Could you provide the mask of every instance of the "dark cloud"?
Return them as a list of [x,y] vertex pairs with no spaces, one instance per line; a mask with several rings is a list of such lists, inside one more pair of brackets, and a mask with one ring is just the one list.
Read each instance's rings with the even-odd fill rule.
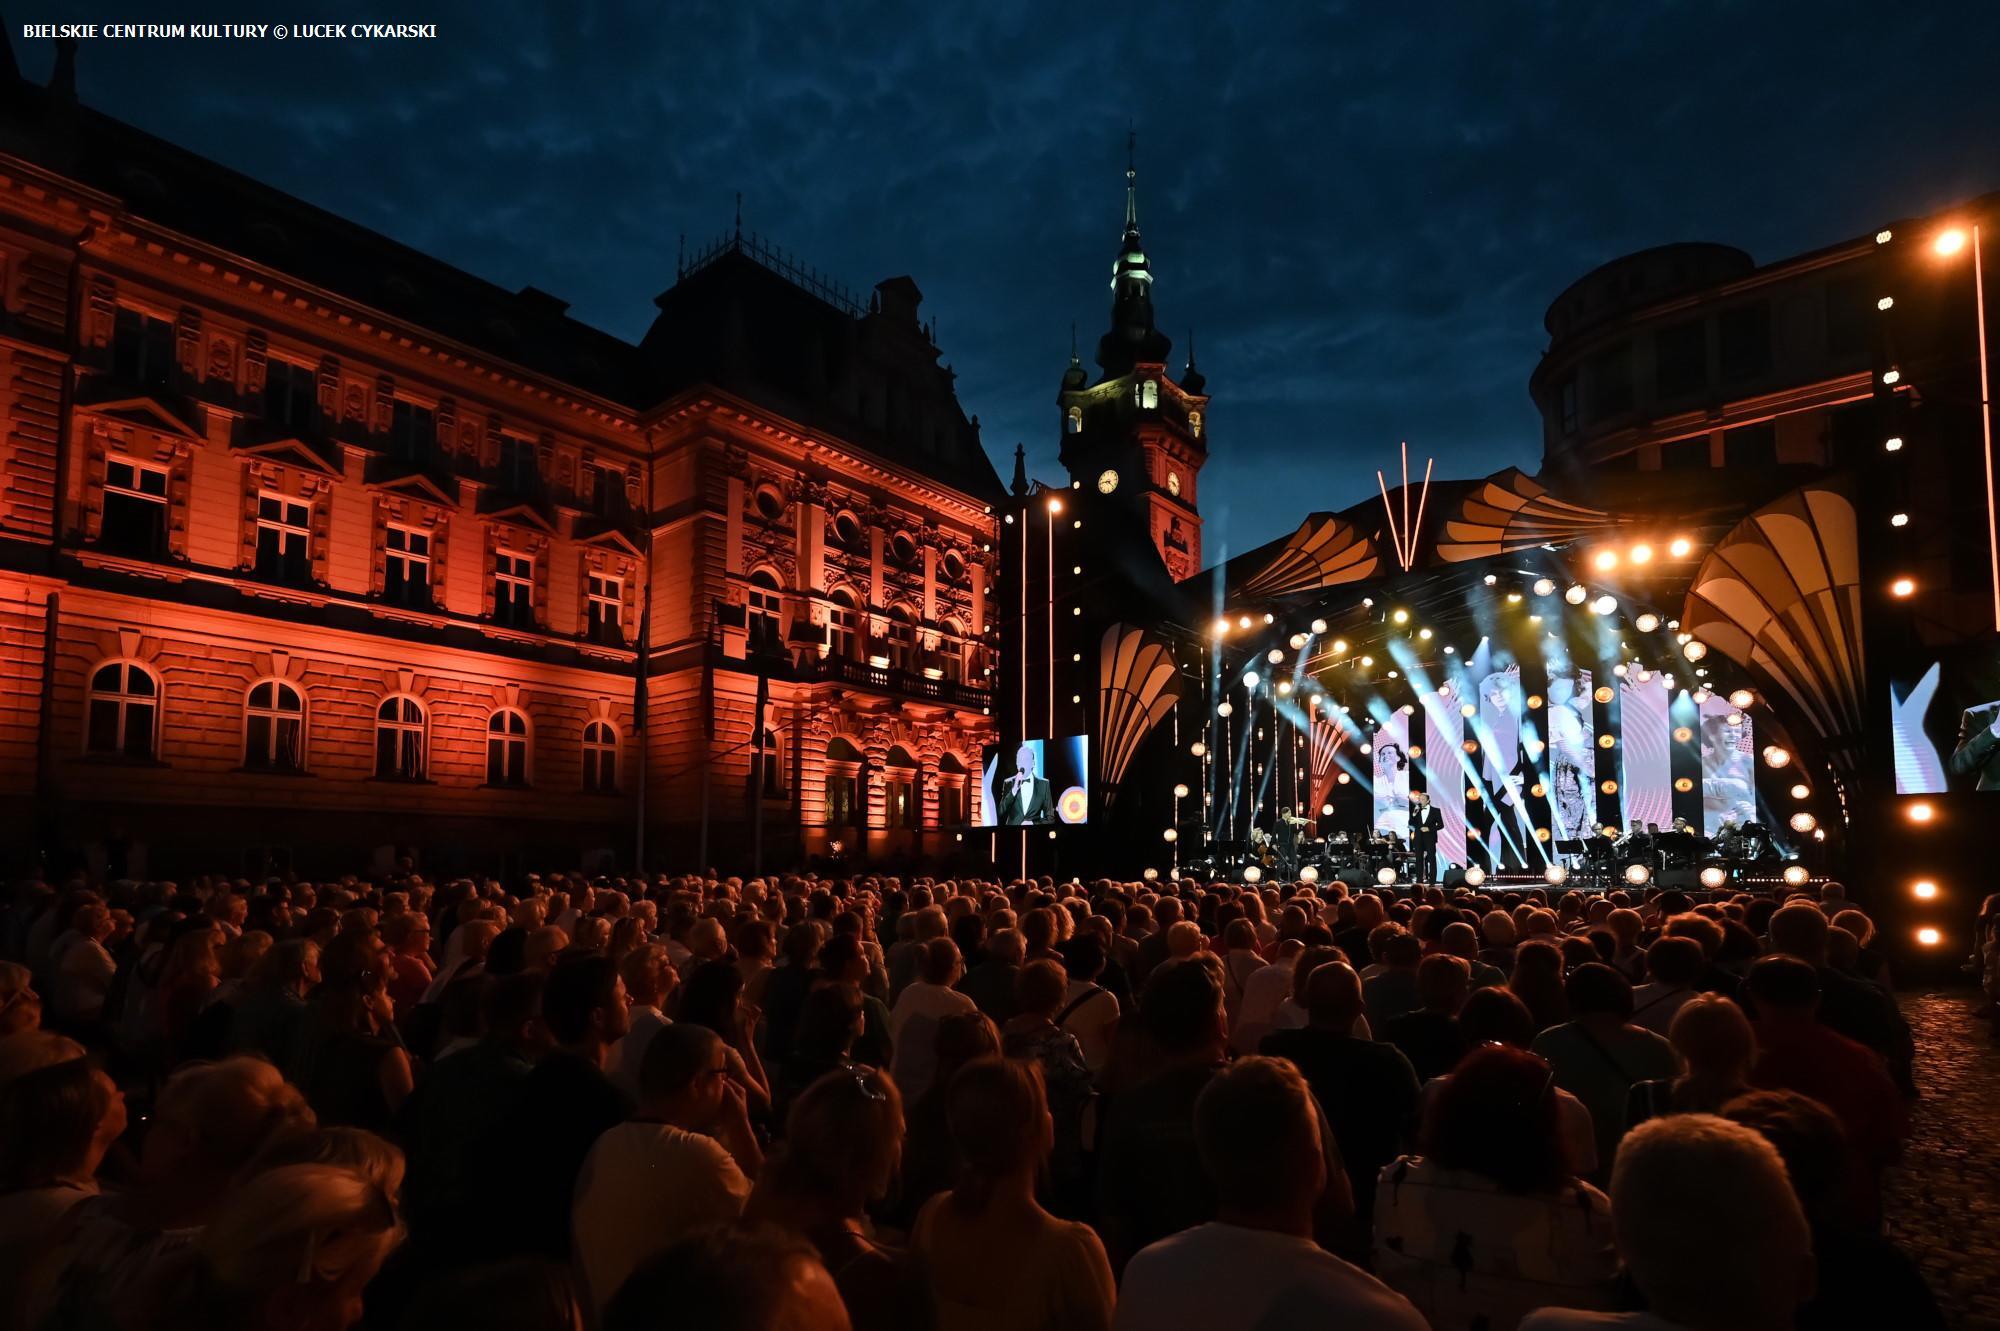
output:
[[[2000,11],[1984,3],[1894,7],[1840,3],[1313,5],[1158,5],[1130,11],[1069,5],[481,4],[402,0],[391,6],[204,4],[203,20],[435,19],[443,36],[425,44],[90,44],[79,58],[83,97],[108,111],[505,285],[533,284],[569,299],[577,315],[630,338],[644,330],[680,247],[725,231],[739,189],[747,223],[857,289],[905,271],[921,283],[962,392],[1003,472],[1019,439],[1040,475],[1056,476],[1054,391],[1074,320],[1087,350],[1105,322],[1128,120],[1140,128],[1142,207],[1162,322],[1182,350],[1192,327],[1216,402],[1205,496],[1213,555],[1263,540],[1308,511],[1363,499],[1404,438],[1449,476],[1536,462],[1540,431],[1524,386],[1544,342],[1540,315],[1557,292],[1598,262],[1654,243],[1714,238],[1775,259],[2000,186],[1991,151],[2000,123],[1990,54],[2000,47]],[[19,22],[159,17],[70,2],[15,7]],[[17,52],[33,77],[50,62],[42,47]]]

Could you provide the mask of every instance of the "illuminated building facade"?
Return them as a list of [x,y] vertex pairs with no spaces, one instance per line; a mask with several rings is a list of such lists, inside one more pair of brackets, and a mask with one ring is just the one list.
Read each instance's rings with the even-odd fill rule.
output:
[[354,864],[413,851],[435,868],[602,862],[780,864],[834,851],[885,858],[942,850],[977,796],[967,777],[991,728],[987,599],[998,483],[919,315],[916,283],[895,277],[862,302],[808,274],[740,229],[687,261],[637,346],[582,325],[545,292],[502,290],[78,105],[68,52],[48,89],[8,82],[0,157],[0,833],[21,862],[37,851],[129,873]]

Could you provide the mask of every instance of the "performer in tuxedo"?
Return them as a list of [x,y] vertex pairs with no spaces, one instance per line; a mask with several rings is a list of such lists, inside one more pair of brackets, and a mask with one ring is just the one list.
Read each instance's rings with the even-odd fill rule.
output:
[[1000,795],[1000,823],[1004,826],[1013,826],[1053,823],[1056,817],[1051,788],[1047,779],[1037,776],[1035,751],[1031,744],[1023,743],[1017,751],[1017,771],[1004,782]]
[[1949,760],[1949,771],[1956,776],[1977,775],[1975,789],[1981,791],[2000,790],[2000,702],[1991,702],[1967,709],[1962,714],[1958,740]]
[[1415,880],[1426,885],[1437,881],[1437,841],[1441,823],[1441,814],[1431,803],[1426,791],[1412,791],[1409,814],[1411,843],[1415,856]]

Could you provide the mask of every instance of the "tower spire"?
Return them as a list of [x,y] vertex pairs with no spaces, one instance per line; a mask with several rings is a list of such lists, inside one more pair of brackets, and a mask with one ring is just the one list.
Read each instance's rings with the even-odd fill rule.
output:
[[1138,227],[1136,212],[1136,129],[1128,124],[1128,165],[1126,173],[1127,187],[1127,201],[1125,227],[1128,234],[1136,234]]
[[1017,442],[1011,486],[1012,493],[1017,496],[1026,496],[1030,489],[1025,470],[1025,454],[1024,445]]
[[1126,173],[1126,211],[1124,228],[1112,269],[1112,326],[1099,342],[1097,360],[1109,378],[1125,374],[1138,362],[1164,363],[1170,347],[1169,339],[1155,329],[1151,297],[1152,273],[1138,228],[1136,194],[1136,128],[1128,128],[1128,161]]

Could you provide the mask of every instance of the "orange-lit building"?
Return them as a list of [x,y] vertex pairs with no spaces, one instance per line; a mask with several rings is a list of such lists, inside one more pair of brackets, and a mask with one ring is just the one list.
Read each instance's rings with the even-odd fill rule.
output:
[[73,855],[118,872],[356,864],[414,850],[437,868],[634,860],[665,864],[780,862],[839,849],[881,857],[942,851],[974,810],[978,751],[991,733],[987,599],[997,480],[919,313],[916,283],[895,277],[861,303],[737,230],[683,266],[637,346],[582,325],[547,293],[496,287],[78,105],[67,52],[47,89],[5,75],[0,134],[0,835],[12,860]]

